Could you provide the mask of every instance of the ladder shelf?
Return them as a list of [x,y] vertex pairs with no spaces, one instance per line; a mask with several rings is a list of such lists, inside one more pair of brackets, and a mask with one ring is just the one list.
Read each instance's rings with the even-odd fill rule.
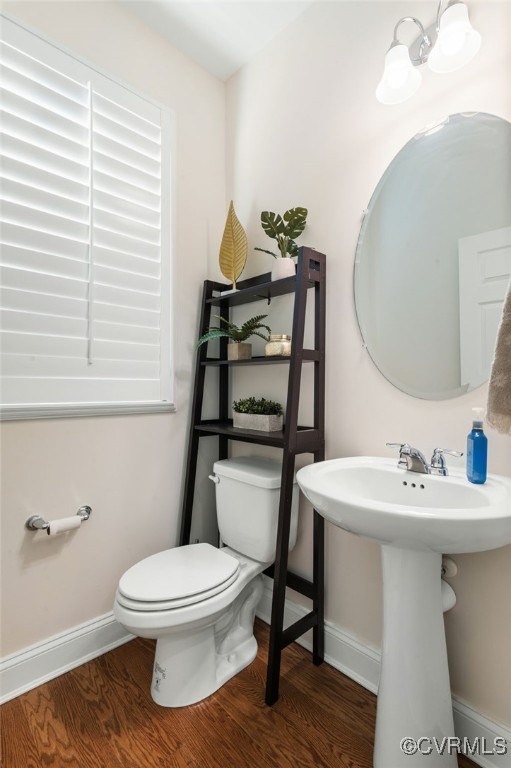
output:
[[[313,577],[310,581],[288,570],[288,551],[292,495],[296,456],[303,453],[312,453],[315,462],[324,460],[325,342],[325,256],[311,248],[303,247],[299,249],[296,275],[272,282],[269,273],[239,282],[237,291],[227,291],[224,284],[208,280],[204,282],[199,333],[203,336],[210,324],[213,307],[220,307],[222,316],[229,317],[230,307],[263,300],[269,303],[276,297],[294,293],[291,356],[257,357],[246,360],[227,360],[227,339],[221,337],[219,358],[207,357],[207,343],[198,348],[197,353],[189,435],[180,541],[181,545],[189,544],[199,443],[201,437],[217,436],[219,459],[227,458],[229,441],[234,440],[279,448],[283,451],[281,485],[275,563],[264,572],[274,580],[265,702],[270,705],[278,700],[281,654],[285,647],[309,630],[313,629],[313,664],[320,665],[324,655],[324,519],[313,510]],[[285,428],[280,432],[269,432],[234,428],[229,417],[229,369],[246,366],[284,364],[289,365]],[[302,367],[305,362],[314,366],[314,426],[301,426],[297,423]],[[313,600],[312,610],[284,631],[283,624],[286,585]],[[218,419],[202,419],[202,410],[206,368],[219,369]],[[314,291],[314,349],[303,349],[306,307],[309,289]]]
[[[257,365],[261,364],[268,365],[283,363],[290,363],[291,356],[275,356],[270,357],[260,356],[253,357],[249,359],[231,360],[212,358],[207,358],[200,365],[223,366],[236,366]],[[301,352],[303,362],[313,362],[319,359],[320,353],[316,350],[303,349]]]

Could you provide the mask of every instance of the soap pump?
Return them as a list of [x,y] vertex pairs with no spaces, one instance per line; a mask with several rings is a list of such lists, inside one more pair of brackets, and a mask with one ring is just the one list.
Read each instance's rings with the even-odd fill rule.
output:
[[475,484],[482,484],[486,482],[487,474],[487,438],[483,430],[483,408],[473,408],[472,410],[474,415],[472,429],[467,438],[467,463],[466,467],[467,477],[469,481]]

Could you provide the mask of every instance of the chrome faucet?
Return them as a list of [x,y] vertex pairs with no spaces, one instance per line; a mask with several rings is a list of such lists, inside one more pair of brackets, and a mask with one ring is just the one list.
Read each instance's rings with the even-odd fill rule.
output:
[[444,454],[448,454],[453,456],[460,457],[464,454],[448,449],[435,448],[429,466],[425,457],[421,451],[413,447],[407,443],[385,443],[389,447],[395,447],[399,448],[399,458],[398,467],[417,473],[447,476],[448,472],[445,462]]
[[411,446],[407,443],[385,443],[389,447],[399,447],[399,459],[398,466],[406,470],[424,474],[429,474],[429,467],[425,458],[421,451]]

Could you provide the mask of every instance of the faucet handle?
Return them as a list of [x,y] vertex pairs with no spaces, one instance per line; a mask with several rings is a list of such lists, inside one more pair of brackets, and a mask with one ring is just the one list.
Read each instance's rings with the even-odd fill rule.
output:
[[400,452],[404,452],[406,453],[410,451],[411,447],[408,443],[390,442],[386,442],[386,446],[389,447],[395,447],[399,448]]
[[430,466],[433,474],[439,474],[445,476],[448,474],[445,462],[444,455],[449,455],[460,458],[464,455],[463,452],[460,452],[449,449],[435,448],[432,455]]
[[405,469],[408,469],[408,463],[405,456],[410,456],[411,452],[411,446],[407,443],[403,443],[387,442],[386,445],[388,447],[394,447],[399,448],[399,456],[398,467]]

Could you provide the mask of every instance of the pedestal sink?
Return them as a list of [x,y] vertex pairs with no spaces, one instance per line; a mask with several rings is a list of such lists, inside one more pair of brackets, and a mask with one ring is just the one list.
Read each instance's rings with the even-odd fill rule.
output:
[[[454,732],[441,593],[441,554],[478,552],[511,544],[511,478],[489,476],[484,486],[468,483],[464,473],[454,470],[446,477],[415,473],[398,468],[396,460],[371,457],[356,457],[319,462],[302,468],[297,474],[298,484],[315,509],[326,519],[341,528],[379,543],[382,549],[384,608],[383,640],[373,768],[452,768],[457,765],[456,752],[447,747],[446,737],[454,737]],[[422,737],[431,740],[422,742],[432,747],[431,754],[405,754],[399,745],[407,737],[417,740]],[[442,755],[438,753],[434,741],[444,747]]]

